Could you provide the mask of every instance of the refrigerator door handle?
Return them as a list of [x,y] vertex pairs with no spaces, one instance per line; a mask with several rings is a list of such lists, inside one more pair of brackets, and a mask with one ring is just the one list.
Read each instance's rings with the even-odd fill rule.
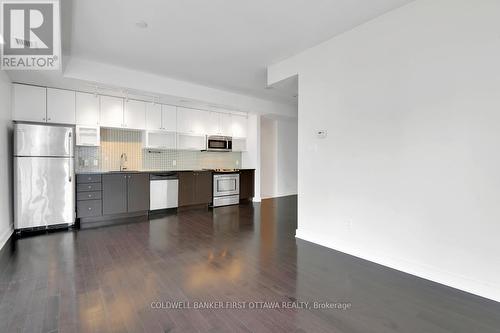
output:
[[69,172],[68,179],[71,184],[73,176],[74,171],[73,160],[72,158],[68,158]]
[[68,135],[68,141],[67,139],[68,147],[68,153],[70,157],[68,160],[69,168],[69,175],[68,179],[71,184],[72,180],[72,173],[73,173],[71,160],[73,155],[72,152],[72,132],[69,132]]
[[72,145],[72,132],[69,132],[68,135],[68,141],[67,139],[68,147],[68,152],[69,156],[73,156]]

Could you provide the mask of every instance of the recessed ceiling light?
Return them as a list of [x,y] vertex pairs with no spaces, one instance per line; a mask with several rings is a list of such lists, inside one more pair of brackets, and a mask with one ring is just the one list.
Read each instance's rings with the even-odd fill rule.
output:
[[139,21],[135,23],[136,27],[144,29],[148,27],[148,23],[144,21]]

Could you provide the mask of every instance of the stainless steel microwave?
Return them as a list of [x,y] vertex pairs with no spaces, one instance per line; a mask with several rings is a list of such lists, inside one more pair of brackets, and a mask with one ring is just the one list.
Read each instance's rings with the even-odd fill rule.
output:
[[228,152],[232,151],[232,137],[224,136],[207,136],[206,149],[208,151],[221,151]]

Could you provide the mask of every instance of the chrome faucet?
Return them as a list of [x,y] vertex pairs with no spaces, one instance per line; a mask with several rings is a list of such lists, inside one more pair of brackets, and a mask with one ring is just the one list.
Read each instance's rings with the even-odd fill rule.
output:
[[120,159],[120,171],[124,171],[128,169],[127,164],[128,158],[126,153],[122,153]]

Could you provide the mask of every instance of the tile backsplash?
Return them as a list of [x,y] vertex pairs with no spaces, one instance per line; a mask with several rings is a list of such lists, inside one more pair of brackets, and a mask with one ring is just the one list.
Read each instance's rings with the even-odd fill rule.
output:
[[127,155],[127,166],[129,170],[183,170],[213,168],[237,168],[241,167],[241,152],[206,152],[194,151],[160,150],[142,149],[142,132],[119,129],[107,129],[101,128],[101,147],[76,147],[75,153],[76,159],[76,172],[83,172],[112,171],[120,169],[120,159],[122,152]]

